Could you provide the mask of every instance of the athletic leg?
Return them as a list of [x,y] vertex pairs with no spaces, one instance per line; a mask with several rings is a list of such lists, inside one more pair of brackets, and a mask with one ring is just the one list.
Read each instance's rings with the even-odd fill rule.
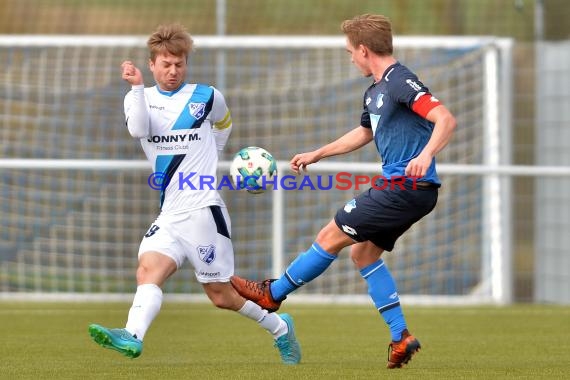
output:
[[308,250],[297,257],[287,268],[281,277],[275,281],[269,280],[259,282],[248,280],[235,275],[231,277],[232,286],[245,298],[253,301],[269,311],[275,311],[280,307],[281,301],[285,299],[288,294],[314,279],[324,272],[337,257],[338,252],[344,247],[354,244],[353,240],[340,230],[333,220],[319,232],[316,240]]

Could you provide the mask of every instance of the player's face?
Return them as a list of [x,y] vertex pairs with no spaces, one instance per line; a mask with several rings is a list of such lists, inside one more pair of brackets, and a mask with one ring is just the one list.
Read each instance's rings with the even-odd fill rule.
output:
[[157,55],[154,61],[149,61],[149,67],[157,84],[162,91],[173,91],[179,88],[185,79],[187,70],[186,56],[175,56],[168,53],[169,52]]
[[357,46],[359,47],[354,47],[351,43],[347,37],[346,42],[346,49],[348,53],[349,53],[351,57],[351,61],[358,69],[364,76],[368,77],[372,75],[372,72],[369,67],[367,57],[366,51],[362,45]]

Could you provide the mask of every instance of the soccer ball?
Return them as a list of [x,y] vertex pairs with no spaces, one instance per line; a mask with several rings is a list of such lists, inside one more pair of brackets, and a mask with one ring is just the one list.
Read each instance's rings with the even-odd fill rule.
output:
[[242,149],[235,155],[230,166],[230,173],[233,182],[237,189],[244,189],[250,193],[255,194],[263,193],[267,188],[271,186],[274,178],[277,174],[277,162],[268,151],[259,147],[251,146]]

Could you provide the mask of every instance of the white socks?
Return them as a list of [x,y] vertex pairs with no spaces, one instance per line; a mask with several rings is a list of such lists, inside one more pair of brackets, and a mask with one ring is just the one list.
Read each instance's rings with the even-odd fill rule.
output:
[[163,298],[163,294],[161,288],[154,284],[143,284],[138,286],[133,302],[128,314],[128,320],[125,327],[128,332],[136,336],[136,338],[142,341],[146,332],[150,326],[150,325],[160,310]]
[[[125,329],[130,333],[137,336],[135,337],[142,341],[146,333],[152,322],[159,312],[162,304],[163,296],[161,288],[154,284],[144,284],[138,286],[133,302],[128,314],[128,318]],[[276,339],[288,332],[287,324],[275,313],[268,313],[267,311],[251,301],[247,300],[238,313],[257,322],[260,326],[266,330]]]
[[275,313],[269,313],[256,304],[249,300],[247,300],[242,308],[237,313],[254,320],[262,327],[270,333],[276,339],[288,332],[287,324]]

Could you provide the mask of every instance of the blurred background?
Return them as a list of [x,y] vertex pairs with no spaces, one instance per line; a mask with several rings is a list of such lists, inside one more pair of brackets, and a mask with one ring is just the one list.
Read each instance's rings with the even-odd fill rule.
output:
[[[145,0],[123,0],[119,1],[103,0],[92,1],[66,0],[3,0],[1,4],[0,27],[3,34],[107,34],[146,35],[158,24],[173,20],[184,22],[193,34],[204,35],[218,34],[220,25],[216,21],[217,4],[225,4],[226,34],[281,35],[301,34],[322,35],[338,35],[340,21],[362,13],[380,13],[389,15],[394,25],[395,33],[401,35],[492,35],[515,38],[519,42],[531,42],[540,37],[550,40],[563,40],[568,38],[569,27],[566,22],[570,12],[567,2],[563,0],[429,0],[421,3],[413,0],[392,1],[388,0],[363,0],[356,3],[345,0],[291,0],[287,1],[267,0],[223,0],[197,1],[167,0],[156,2]],[[536,25],[537,10],[543,13],[543,26]],[[540,28],[542,36],[537,37]]]
[[[512,39],[512,121],[508,128],[510,153],[506,163],[524,166],[570,167],[570,2],[563,0],[240,0],[161,0],[0,0],[0,32],[4,41],[0,55],[0,158],[45,159],[145,159],[136,141],[132,141],[122,124],[122,97],[128,89],[121,83],[118,66],[111,73],[115,85],[79,96],[67,87],[82,88],[84,81],[105,83],[109,78],[90,74],[89,53],[73,55],[73,49],[61,49],[53,58],[32,60],[32,48],[14,53],[9,37],[39,35],[148,36],[160,23],[182,22],[194,36],[291,36],[340,36],[339,23],[360,13],[382,13],[391,18],[395,36],[491,36]],[[2,225],[0,248],[0,292],[130,292],[135,280],[115,261],[118,277],[126,277],[126,284],[100,286],[88,268],[93,266],[110,267],[102,257],[118,250],[123,253],[118,263],[132,269],[140,236],[156,215],[155,194],[144,186],[146,172],[127,173],[89,172],[74,174],[74,179],[49,175],[44,172],[1,169],[3,182],[0,186]],[[568,176],[557,178],[516,174],[511,177],[512,275],[513,302],[570,303],[570,184]],[[325,124],[339,123],[331,134],[311,131],[315,126],[296,121],[293,128],[290,119],[303,118],[303,114],[279,114],[278,109],[256,108],[243,95],[252,89],[216,82],[215,75],[192,73],[223,89],[234,117],[235,129],[224,160],[245,144],[265,146],[281,160],[288,160],[291,153],[311,149],[335,137],[358,121],[360,101],[367,82],[351,71],[348,57],[344,56],[342,71],[350,79],[333,88],[335,100],[339,93],[357,94],[346,99],[346,119],[334,114]],[[268,217],[247,196],[225,195],[239,239],[249,243],[236,243],[236,251],[270,251],[259,232],[248,231],[249,219],[258,218],[267,226]],[[286,242],[288,251],[294,257],[342,203],[325,203],[320,210],[298,205],[293,220],[307,221],[301,228],[309,232],[307,237]],[[79,279],[68,280],[54,269],[60,265],[57,253],[90,251],[82,266],[87,285],[78,285]],[[261,276],[268,275],[270,266],[264,258],[238,254],[238,273]],[[40,89],[41,95],[29,95],[26,79],[44,73],[46,86],[60,86],[59,90]],[[118,46],[101,59],[117,63],[136,52]],[[370,163],[377,159],[372,149],[352,158]],[[461,281],[468,282],[469,265],[480,266],[466,262],[461,265]],[[280,82],[269,77],[262,87],[279,87]],[[404,291],[422,293],[413,284],[403,283]],[[102,187],[101,183],[116,181],[118,176],[122,186]],[[144,46],[136,53],[140,64],[144,66]],[[52,277],[38,279],[38,272],[52,271]],[[263,268],[266,273],[247,273],[250,267]],[[21,77],[11,73],[13,65],[24,71]],[[102,209],[107,214],[105,222],[96,219]],[[296,92],[288,92],[285,97],[295,103]],[[192,281],[192,274],[180,275],[182,280]],[[237,214],[244,206],[251,216]],[[187,284],[171,291],[188,291]],[[98,105],[95,115],[85,110]],[[246,105],[253,114],[244,115]],[[449,291],[463,295],[467,290]],[[128,184],[143,184],[136,189]],[[113,222],[122,226],[119,233]],[[430,76],[422,79],[429,85]],[[152,78],[145,72],[147,83]]]

